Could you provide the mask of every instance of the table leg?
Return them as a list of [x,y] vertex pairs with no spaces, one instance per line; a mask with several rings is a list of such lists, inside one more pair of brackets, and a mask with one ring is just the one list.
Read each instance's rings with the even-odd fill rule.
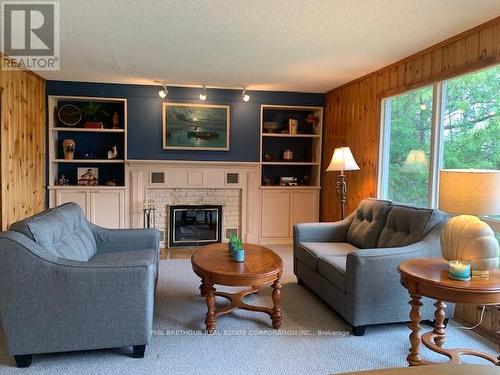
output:
[[411,346],[409,350],[410,354],[407,356],[407,360],[410,366],[414,366],[419,365],[422,360],[422,358],[419,351],[419,347],[421,342],[420,332],[421,328],[420,324],[421,320],[421,315],[420,308],[422,305],[421,299],[422,297],[416,293],[410,292],[411,299],[409,303],[411,306],[411,310],[409,316],[411,320],[409,327],[412,331],[409,337],[410,342]]
[[444,321],[446,317],[444,309],[446,308],[446,304],[438,299],[434,306],[436,307],[435,316],[435,325],[433,331],[437,335],[434,339],[435,344],[442,348],[445,341],[445,335],[446,337]]
[[282,315],[280,307],[280,290],[282,286],[281,285],[279,281],[279,279],[276,279],[272,285],[273,290],[272,294],[273,304],[273,308],[271,316],[272,324],[273,328],[277,329],[280,327],[282,319]]
[[206,282],[205,280],[205,285],[204,289],[206,294],[206,302],[208,311],[207,312],[205,321],[206,327],[206,331],[211,335],[215,330],[216,325],[215,318],[216,311],[215,306],[215,290],[213,282]]
[[206,295],[206,287],[204,279],[202,278],[201,280],[201,284],[199,288],[200,290],[200,295],[203,297],[207,296]]

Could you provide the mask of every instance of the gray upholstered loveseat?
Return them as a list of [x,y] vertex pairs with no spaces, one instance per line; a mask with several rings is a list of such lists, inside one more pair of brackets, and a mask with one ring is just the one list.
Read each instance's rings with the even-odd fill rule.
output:
[[155,280],[157,275],[159,255],[159,232],[151,229],[104,229],[87,222],[80,207],[74,203],[67,203],[11,225],[10,231],[0,233],[0,320],[9,354],[14,356],[19,367],[30,366],[32,354],[133,346],[135,357],[142,357],[151,337],[152,331]]
[[[439,238],[442,226],[446,220],[446,214],[436,210],[398,205],[388,201],[365,198],[351,215],[339,222],[297,224],[294,230],[294,272],[300,284],[305,284],[337,311],[353,328],[353,335],[364,335],[365,325],[409,321],[409,297],[406,289],[401,286],[397,265],[407,259],[421,257],[441,257]],[[431,301],[423,299],[422,319],[432,319],[434,311]]]

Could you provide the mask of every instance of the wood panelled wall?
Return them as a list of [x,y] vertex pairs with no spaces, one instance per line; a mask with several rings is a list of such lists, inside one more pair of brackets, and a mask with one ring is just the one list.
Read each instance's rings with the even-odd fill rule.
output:
[[[354,156],[360,167],[359,171],[346,172],[346,179],[349,188],[346,212],[351,213],[363,198],[376,196],[379,147],[380,106],[382,98],[396,94],[470,71],[500,63],[500,16],[490,21],[422,51],[391,65],[328,92],[326,96],[325,123],[323,142],[323,165],[328,166],[335,147],[350,146]],[[322,172],[321,221],[331,221],[340,219],[340,208],[336,191],[337,172]]]
[[45,208],[45,81],[36,74],[24,70],[8,71],[0,69],[0,139],[1,143],[0,156],[0,186],[1,192],[0,203],[1,207],[0,214],[1,229],[5,230],[12,222],[41,211]]

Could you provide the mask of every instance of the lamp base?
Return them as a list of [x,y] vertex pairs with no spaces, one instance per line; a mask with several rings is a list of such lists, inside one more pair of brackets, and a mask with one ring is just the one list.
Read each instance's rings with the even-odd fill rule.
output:
[[441,250],[443,258],[449,260],[458,260],[470,263],[472,274],[474,278],[488,277],[488,270],[493,270],[498,268],[499,260],[499,244],[492,229],[485,222],[481,221],[478,217],[469,215],[460,215],[449,219],[445,225],[441,234]]

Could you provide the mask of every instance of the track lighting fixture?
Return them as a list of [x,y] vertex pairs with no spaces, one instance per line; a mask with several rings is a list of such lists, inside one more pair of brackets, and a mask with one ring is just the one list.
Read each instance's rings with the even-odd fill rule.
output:
[[167,94],[168,94],[168,90],[165,84],[163,84],[163,88],[162,89],[158,91],[158,95],[163,99],[166,98]]
[[251,97],[247,94],[246,89],[244,86],[242,93],[242,99],[244,102],[248,102],[250,98]]
[[205,101],[207,97],[206,90],[206,85],[203,85],[202,88],[202,90],[199,96],[200,100]]

